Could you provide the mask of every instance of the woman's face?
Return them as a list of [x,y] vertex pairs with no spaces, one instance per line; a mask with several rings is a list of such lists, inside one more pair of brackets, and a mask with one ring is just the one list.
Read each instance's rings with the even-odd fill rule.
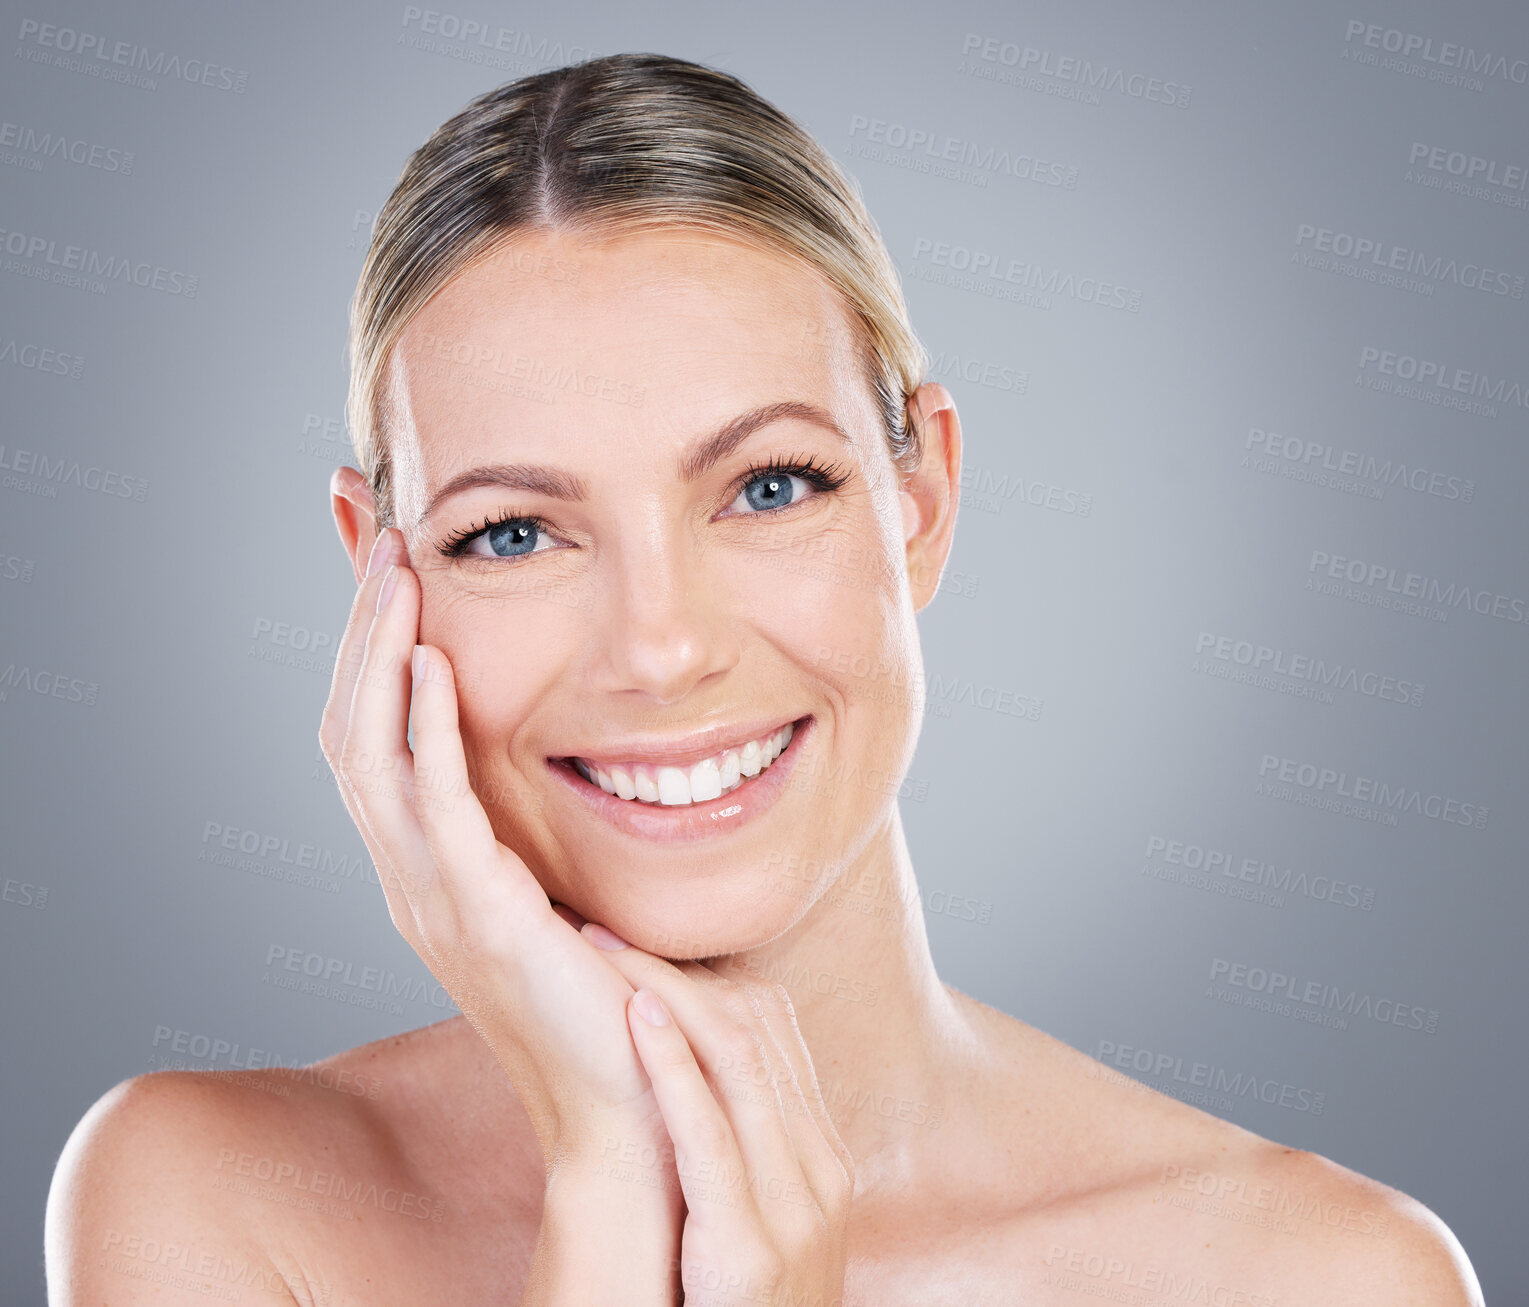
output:
[[[831,286],[804,263],[690,228],[595,238],[526,231],[443,287],[397,341],[386,380],[395,466],[395,515],[422,588],[421,641],[441,648],[454,666],[469,772],[500,839],[522,856],[552,898],[660,955],[705,957],[762,944],[792,926],[889,821],[918,730],[922,671],[913,613],[930,595],[950,539],[924,540],[925,501],[905,487],[891,462],[845,308]],[[768,767],[770,736],[794,722],[790,745]],[[583,777],[571,757],[596,763],[617,794]],[[919,472],[938,491],[955,470],[938,467]]]

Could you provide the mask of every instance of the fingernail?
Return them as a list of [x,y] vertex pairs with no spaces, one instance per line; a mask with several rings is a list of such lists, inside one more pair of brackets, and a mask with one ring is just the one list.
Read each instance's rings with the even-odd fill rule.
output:
[[390,551],[390,540],[388,532],[385,528],[376,538],[370,554],[367,569],[368,579],[378,571],[382,562],[388,555]]
[[671,1024],[669,1015],[663,1003],[653,991],[643,988],[636,992],[632,1001],[634,1007],[645,1022],[651,1026],[663,1026]]
[[424,671],[424,653],[422,645],[416,644],[413,648],[411,659],[411,671],[414,682],[417,683],[423,679]]
[[398,565],[390,564],[385,575],[379,592],[376,609],[379,614],[384,610],[391,598],[397,581]]
[[629,947],[628,943],[604,926],[593,922],[586,922],[581,931],[596,947],[606,951],[615,951]]

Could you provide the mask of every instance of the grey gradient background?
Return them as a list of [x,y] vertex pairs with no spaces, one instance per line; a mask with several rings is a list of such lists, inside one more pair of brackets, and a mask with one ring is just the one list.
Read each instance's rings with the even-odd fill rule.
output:
[[[62,1143],[87,1106],[120,1079],[158,1067],[301,1062],[450,1015],[423,966],[393,930],[366,854],[317,751],[316,729],[354,585],[328,513],[328,472],[352,459],[342,433],[345,316],[372,220],[409,150],[473,94],[530,71],[595,53],[652,49],[724,66],[797,117],[856,175],[905,279],[915,323],[963,414],[968,478],[945,590],[919,619],[932,693],[903,805],[937,962],[947,980],[1141,1079],[1288,1145],[1314,1150],[1420,1198],[1453,1226],[1494,1305],[1529,1301],[1523,1244],[1525,825],[1529,323],[1529,16],[1521,6],[1081,4],[631,5],[466,5],[436,13],[481,24],[506,50],[444,38],[404,4],[5,5],[0,27],[0,766],[0,973],[3,983],[0,1299],[41,1303],[44,1196]],[[1257,1007],[1230,968],[1258,968],[1431,1012],[1431,1032],[1350,1013],[1343,1027]],[[1269,791],[1268,757],[1485,809],[1479,826],[1371,804],[1356,813],[1314,805],[1334,784]],[[1280,675],[1252,683],[1202,639],[1223,637],[1422,687],[1417,704]],[[348,1002],[277,987],[276,952],[389,970],[421,997]],[[1302,224],[1417,253],[1425,267],[1408,288],[1329,265]],[[1115,308],[951,268],[975,254],[1122,286],[1134,307]],[[1470,410],[1398,391],[1386,354],[1467,370],[1498,393]],[[165,285],[67,285],[32,238],[162,270]],[[42,38],[33,21],[128,44],[161,69],[126,84]],[[1416,483],[1313,480],[1292,439],[1423,471]],[[1187,88],[1187,107],[1107,88],[1090,94],[1054,72],[1072,58]],[[1154,838],[1274,865],[1274,886],[1173,864]],[[1395,602],[1409,572],[1479,600],[1412,613]],[[1199,1061],[1277,1098],[1197,1090],[1173,1078]],[[1483,73],[1437,78],[1444,41],[1487,59]],[[1450,262],[1503,272],[1509,294],[1459,285]],[[1467,188],[1435,147],[1493,164]],[[1407,37],[1431,38],[1434,60],[1386,65]],[[977,157],[952,177],[934,166],[950,141]],[[1361,582],[1333,581],[1318,556],[1360,561]],[[164,70],[206,60],[212,86]]]

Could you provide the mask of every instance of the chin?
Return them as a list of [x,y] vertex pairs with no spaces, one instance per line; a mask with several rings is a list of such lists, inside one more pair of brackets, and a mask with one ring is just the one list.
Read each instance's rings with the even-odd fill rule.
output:
[[739,866],[719,877],[714,869],[703,883],[678,881],[657,871],[651,883],[642,886],[628,880],[617,886],[602,886],[587,894],[588,909],[570,902],[579,913],[606,926],[634,946],[672,960],[702,959],[742,952],[768,943],[793,927],[810,905],[808,884],[783,875],[777,859],[765,859],[756,866]]

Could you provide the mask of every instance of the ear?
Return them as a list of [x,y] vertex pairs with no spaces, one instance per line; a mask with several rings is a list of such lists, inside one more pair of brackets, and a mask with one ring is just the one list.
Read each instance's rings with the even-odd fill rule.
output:
[[368,561],[377,534],[375,501],[365,477],[355,468],[346,466],[336,469],[331,478],[332,511],[342,543],[351,560],[358,585],[364,580]]
[[951,547],[959,495],[961,460],[961,427],[953,398],[943,385],[931,381],[919,387],[908,401],[909,420],[918,427],[923,458],[912,474],[904,478],[900,495],[908,576],[914,611],[922,610],[934,596]]

